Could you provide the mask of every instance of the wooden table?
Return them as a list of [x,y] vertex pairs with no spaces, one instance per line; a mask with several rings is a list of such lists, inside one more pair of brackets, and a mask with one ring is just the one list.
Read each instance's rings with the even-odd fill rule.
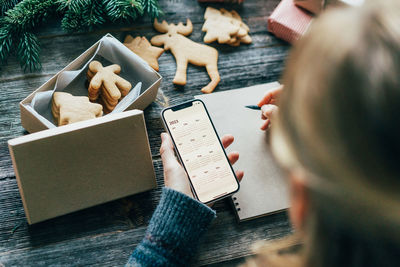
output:
[[[158,115],[166,101],[172,104],[191,99],[209,80],[204,68],[188,65],[188,84],[183,88],[175,87],[172,82],[176,67],[174,58],[168,51],[159,58],[160,73],[164,78],[156,101],[145,110],[145,116],[158,183],[157,189],[74,213],[31,226],[27,224],[12,165],[7,146],[7,140],[26,134],[20,123],[19,102],[65,66],[108,32],[121,40],[128,34],[137,35],[144,35],[149,39],[156,34],[149,20],[149,18],[131,25],[117,26],[108,26],[98,31],[81,34],[66,34],[60,29],[59,20],[55,20],[39,31],[42,48],[41,59],[43,67],[41,71],[23,74],[16,59],[11,57],[7,65],[1,67],[0,82],[0,266],[98,265],[103,266],[112,266],[123,265],[143,236],[152,213],[158,202],[163,181],[162,168],[159,154],[160,140],[159,136],[163,129]],[[279,80],[289,46],[267,32],[267,18],[278,3],[278,0],[246,0],[242,6],[225,6],[229,9],[234,7],[250,27],[253,44],[236,47],[212,44],[219,52],[219,71],[222,80],[215,91],[227,90]],[[284,236],[292,232],[285,213],[281,213],[238,224],[228,200],[223,200],[214,205],[218,215],[207,235],[203,238],[197,254],[193,260],[193,265],[231,266],[242,261],[244,257],[251,254],[250,245],[257,240],[268,240]],[[201,30],[205,5],[193,0],[159,0],[165,13],[164,17],[170,22],[186,21],[187,16],[193,22],[194,30],[190,38],[201,43],[204,34]]]

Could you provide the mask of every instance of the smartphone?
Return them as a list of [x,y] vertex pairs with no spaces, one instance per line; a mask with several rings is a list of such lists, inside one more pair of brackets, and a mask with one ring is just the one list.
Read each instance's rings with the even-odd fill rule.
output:
[[218,200],[228,196],[238,191],[240,186],[234,171],[230,163],[204,103],[200,100],[193,100],[178,105],[166,108],[162,111],[161,115],[165,127],[172,138],[177,155],[188,176],[194,196],[201,202],[207,204]]

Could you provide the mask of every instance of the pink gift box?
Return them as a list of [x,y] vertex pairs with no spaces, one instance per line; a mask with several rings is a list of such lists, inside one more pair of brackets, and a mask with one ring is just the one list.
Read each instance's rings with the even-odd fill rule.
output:
[[282,0],[273,12],[268,19],[268,31],[272,32],[275,36],[288,42],[292,43],[300,38],[307,30],[310,24],[312,19],[312,14],[300,8],[295,5],[294,0]]

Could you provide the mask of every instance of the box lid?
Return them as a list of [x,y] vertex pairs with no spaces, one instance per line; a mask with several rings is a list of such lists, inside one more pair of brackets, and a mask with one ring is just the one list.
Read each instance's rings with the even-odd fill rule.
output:
[[129,195],[154,188],[156,184],[150,149],[142,110],[132,110],[42,131],[17,138],[8,141],[11,156],[27,219],[29,223],[34,223]]

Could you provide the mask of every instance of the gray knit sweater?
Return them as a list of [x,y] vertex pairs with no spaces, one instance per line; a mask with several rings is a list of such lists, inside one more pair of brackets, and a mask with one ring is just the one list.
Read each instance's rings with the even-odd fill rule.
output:
[[163,188],[161,199],[153,215],[143,240],[132,253],[126,266],[187,266],[195,251],[200,238],[206,231],[208,227],[216,215],[214,211],[207,206],[181,193],[169,188]]

